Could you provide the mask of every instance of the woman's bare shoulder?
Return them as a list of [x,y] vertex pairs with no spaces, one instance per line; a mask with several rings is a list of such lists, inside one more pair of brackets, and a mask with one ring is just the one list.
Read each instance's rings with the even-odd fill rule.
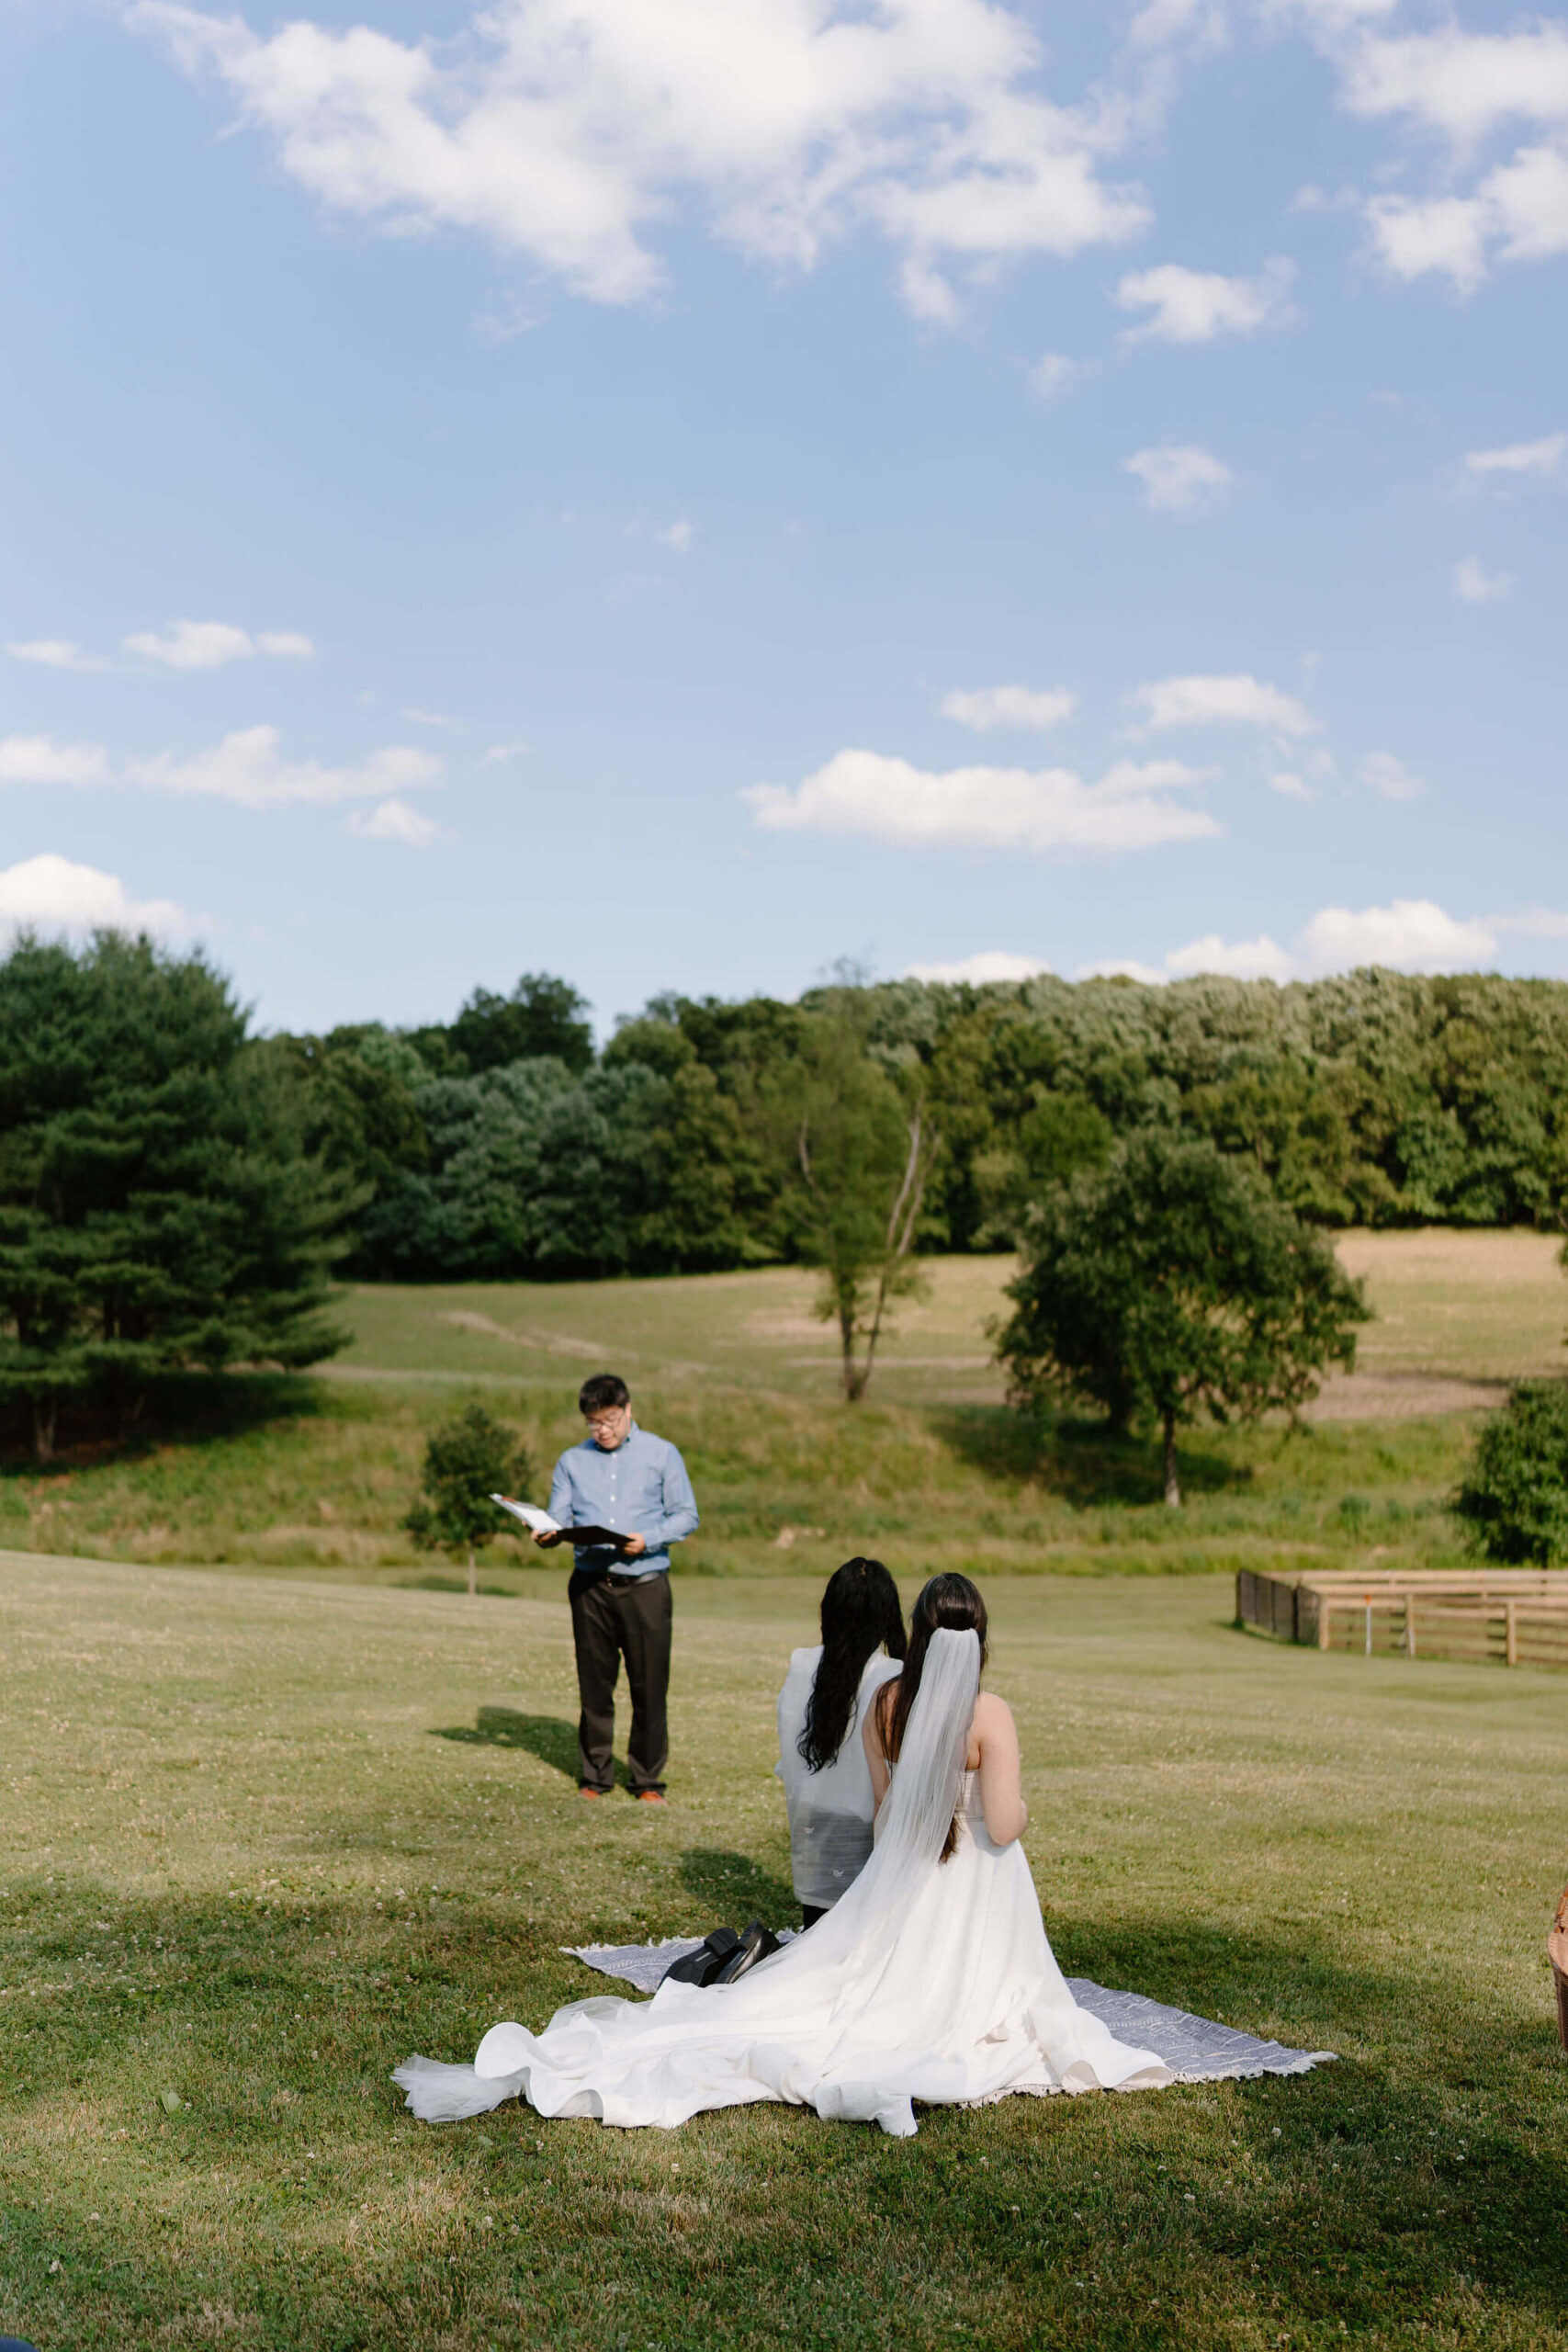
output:
[[1014,1726],[1010,1707],[997,1693],[982,1690],[977,1697],[973,1723],[976,1735],[983,1735],[988,1730],[995,1731]]
[[876,1686],[865,1713],[863,1736],[868,1743],[874,1740],[880,1748],[885,1744],[897,1691],[898,1679],[897,1675]]

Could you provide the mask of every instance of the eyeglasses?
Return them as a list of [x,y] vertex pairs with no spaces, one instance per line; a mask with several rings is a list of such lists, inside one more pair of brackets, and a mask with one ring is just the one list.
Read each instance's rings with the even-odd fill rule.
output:
[[615,1428],[629,1408],[618,1408],[607,1413],[584,1417],[591,1431]]

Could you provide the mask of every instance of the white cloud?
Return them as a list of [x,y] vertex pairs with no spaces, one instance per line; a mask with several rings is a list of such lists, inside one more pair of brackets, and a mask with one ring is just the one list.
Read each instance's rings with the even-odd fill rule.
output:
[[163,636],[152,631],[136,632],[122,639],[123,650],[177,671],[197,671],[220,667],[254,653],[254,643],[248,631],[225,623],[183,620],[173,623]]
[[1295,214],[1318,215],[1359,209],[1361,198],[1354,188],[1343,185],[1331,191],[1316,184],[1306,184],[1298,189],[1292,198],[1290,209]]
[[1395,802],[1407,802],[1422,797],[1428,787],[1423,780],[1412,775],[1399,759],[1391,753],[1379,752],[1367,754],[1359,763],[1359,775],[1361,781],[1385,799]]
[[0,785],[91,786],[107,782],[109,771],[104,747],[90,743],[62,743],[49,736],[12,734],[0,739]]
[[929,324],[945,327],[955,326],[962,313],[958,295],[946,276],[922,253],[912,253],[905,255],[898,268],[898,285],[903,305],[911,317]]
[[315,650],[310,639],[296,632],[265,632],[255,638],[240,627],[215,621],[197,622],[186,619],[172,622],[164,632],[141,631],[121,639],[124,650],[177,672],[197,672],[223,667],[235,661],[265,653],[272,657],[310,658]]
[[1452,23],[1432,33],[1389,39],[1367,37],[1341,50],[1344,102],[1362,118],[1401,118],[1414,128],[1447,137],[1456,167],[1467,166],[1482,143],[1506,124],[1529,124],[1546,134],[1543,142],[1520,147],[1462,191],[1449,187],[1432,198],[1381,194],[1365,207],[1374,249],[1393,274],[1408,279],[1431,272],[1448,275],[1461,292],[1479,283],[1492,262],[1540,260],[1568,250],[1568,24],[1546,19],[1503,34],[1471,34]]
[[1145,985],[1162,985],[1168,976],[1164,971],[1134,958],[1098,960],[1079,967],[1073,977],[1078,979],[1125,978]]
[[1496,933],[1543,938],[1568,939],[1568,912],[1533,907],[1512,914],[1492,915],[1484,919],[1488,927]]
[[953,690],[945,695],[940,707],[942,715],[981,733],[999,728],[1015,730],[1047,731],[1072,717],[1077,706],[1076,693],[1066,688],[1032,689],[1014,684],[977,690]]
[[1146,0],[1129,26],[1129,43],[1135,50],[1149,50],[1184,42],[1199,48],[1223,47],[1226,35],[1224,11],[1212,0]]
[[926,981],[980,986],[994,983],[1019,983],[1050,971],[1051,967],[1042,959],[998,950],[980,951],[958,962],[913,963],[906,967],[905,977]]
[[1028,372],[1031,388],[1042,398],[1048,400],[1067,390],[1070,386],[1090,371],[1088,364],[1056,353],[1046,353],[1036,361]]
[[1458,921],[1430,900],[1397,899],[1386,907],[1370,907],[1358,911],[1332,907],[1322,910],[1307,923],[1303,937],[1308,959],[1318,970],[1336,971],[1379,964],[1405,971],[1436,973],[1476,968],[1493,960],[1497,944],[1492,928],[1482,920]]
[[647,540],[681,557],[689,556],[697,535],[697,526],[682,514],[668,526],[653,526],[644,517],[626,523],[622,535],[628,538]]
[[1476,557],[1469,555],[1455,564],[1452,572],[1452,582],[1455,592],[1462,601],[1479,603],[1497,600],[1506,595],[1514,583],[1513,575],[1506,572],[1487,573]]
[[1519,261],[1553,257],[1568,251],[1568,155],[1552,149],[1520,150],[1512,162],[1491,172],[1472,197],[1447,197],[1420,202],[1392,195],[1372,198],[1366,209],[1375,252],[1393,274],[1408,280],[1431,272],[1449,276],[1459,291],[1469,292],[1486,275],[1489,259]]
[[36,856],[0,872],[0,924],[11,929],[32,927],[82,931],[110,927],[161,933],[183,932],[191,928],[188,920],[174,903],[164,900],[134,901],[118,877],[51,853]]
[[1460,147],[1470,146],[1511,119],[1540,124],[1568,124],[1568,25],[1543,19],[1531,30],[1520,29],[1500,35],[1472,35],[1452,23],[1433,34],[1364,39],[1344,54],[1343,96],[1349,110],[1365,118],[1404,115],[1421,127],[1444,132]]
[[460,723],[450,716],[423,709],[418,707],[403,707],[399,715],[408,722],[443,729],[456,729]]
[[445,769],[440,758],[412,747],[384,747],[355,766],[327,767],[311,761],[288,763],[280,755],[280,729],[264,725],[227,734],[220,742],[183,761],[167,752],[130,764],[126,771],[129,781],[179,795],[214,797],[255,809],[288,805],[323,804],[398,795],[439,782]]
[[108,666],[103,658],[90,654],[73,641],[61,639],[40,639],[8,643],[5,650],[14,658],[50,668],[80,673],[98,672]]
[[400,798],[390,797],[369,812],[351,811],[344,821],[344,831],[361,839],[395,842],[415,848],[426,847],[437,835],[439,828],[421,811]]
[[519,739],[491,745],[482,755],[481,764],[490,765],[505,764],[517,758],[527,755],[531,747],[525,741]]
[[1258,726],[1288,738],[1301,738],[1315,730],[1318,725],[1297,697],[1247,673],[1177,676],[1139,685],[1127,699],[1142,711],[1143,731],[1195,725],[1243,724]]
[[1568,432],[1559,431],[1538,440],[1471,452],[1464,460],[1469,472],[1483,478],[1495,476],[1556,475],[1568,450]]
[[1140,191],[1101,179],[1101,165],[1130,128],[1112,107],[1055,105],[1039,88],[1042,46],[1022,10],[987,0],[901,0],[870,13],[773,0],[497,0],[458,40],[406,44],[368,27],[292,21],[265,39],[243,22],[161,0],[141,0],[130,21],[162,40],[186,72],[219,75],[245,121],[269,137],[284,170],[331,209],[399,233],[457,227],[529,261],[591,300],[618,303],[648,297],[664,275],[649,232],[696,213],[749,257],[809,268],[825,244],[867,227],[887,238],[902,264],[905,298],[921,316],[951,317],[954,300],[943,276],[1034,253],[1064,256],[1135,233],[1149,218]]
[[1460,290],[1470,291],[1485,273],[1485,236],[1480,209],[1472,199],[1450,197],[1421,203],[1401,196],[1379,196],[1368,203],[1366,216],[1374,251],[1391,274],[1407,281],[1427,274],[1447,274]]
[[1043,851],[1067,847],[1124,851],[1220,835],[1222,829],[1209,814],[1168,798],[1168,792],[1200,782],[1201,774],[1176,762],[1120,763],[1092,786],[1070,770],[972,767],[940,773],[922,772],[903,760],[852,748],[840,752],[794,789],[763,784],[744,789],[740,797],[763,830],[866,837],[905,847],[964,847]]
[[1213,933],[1168,953],[1158,967],[1133,959],[1100,962],[1081,967],[1077,978],[1124,975],[1151,985],[1208,973],[1244,979],[1264,978],[1284,982],[1377,964],[1405,971],[1435,973],[1476,968],[1495,959],[1498,932],[1512,931],[1552,937],[1568,936],[1568,918],[1540,910],[1519,916],[1457,921],[1431,901],[1398,899],[1386,908],[1323,908],[1305,926],[1294,953],[1282,947],[1268,933],[1233,944]]
[[1164,960],[1168,976],[1179,978],[1206,973],[1238,978],[1268,978],[1283,982],[1295,975],[1295,960],[1265,933],[1253,940],[1227,944],[1218,934],[1213,933],[1168,953]]
[[1200,272],[1172,263],[1122,277],[1115,290],[1114,300],[1123,311],[1147,310],[1151,314],[1142,324],[1124,331],[1124,342],[1151,340],[1181,345],[1204,343],[1224,334],[1247,335],[1262,328],[1287,324],[1292,314],[1289,298],[1296,266],[1286,257],[1269,259],[1259,277],[1250,278]]
[[1235,478],[1229,467],[1198,445],[1152,447],[1138,451],[1124,462],[1122,469],[1137,478],[1143,484],[1147,506],[1153,512],[1197,514],[1209,511],[1221,500]]
[[1310,805],[1315,802],[1316,796],[1312,787],[1300,774],[1292,771],[1280,771],[1270,775],[1269,779],[1270,789],[1281,797]]

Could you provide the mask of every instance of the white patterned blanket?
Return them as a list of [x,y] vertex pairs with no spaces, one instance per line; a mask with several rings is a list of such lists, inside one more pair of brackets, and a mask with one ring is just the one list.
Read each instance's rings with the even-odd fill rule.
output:
[[[1179,2081],[1197,2082],[1303,2074],[1337,2057],[1333,2051],[1300,2051],[1167,2006],[1136,1993],[1102,1987],[1088,1979],[1068,1979],[1069,1989],[1079,2005],[1100,2018],[1120,2042],[1156,2052]],[[701,1938],[672,1938],[647,1945],[562,1947],[592,1969],[650,1995],[673,1962],[700,1947]],[[780,1939],[787,1941],[794,1931],[785,1929]]]

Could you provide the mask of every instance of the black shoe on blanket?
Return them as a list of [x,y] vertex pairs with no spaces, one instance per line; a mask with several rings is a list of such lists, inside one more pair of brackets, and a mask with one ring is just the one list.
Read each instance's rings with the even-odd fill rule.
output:
[[714,1930],[698,1949],[675,1961],[665,1972],[663,1981],[705,1985],[714,1982],[719,1972],[740,1948],[741,1939],[733,1928],[720,1928]]
[[732,1984],[760,1962],[781,1949],[779,1940],[757,1920],[753,1920],[745,1930],[736,1949],[709,1982],[723,1984]]

